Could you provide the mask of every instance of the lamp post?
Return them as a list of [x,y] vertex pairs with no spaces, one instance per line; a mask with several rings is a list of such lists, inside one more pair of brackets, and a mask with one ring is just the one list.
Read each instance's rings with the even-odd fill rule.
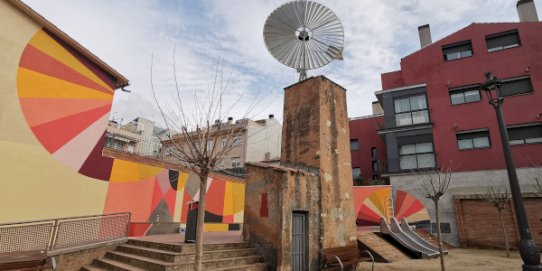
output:
[[489,100],[489,104],[495,109],[499,126],[503,149],[509,180],[513,204],[520,235],[519,251],[523,261],[523,271],[542,271],[542,267],[540,264],[540,250],[532,238],[531,232],[529,228],[527,217],[514,163],[511,153],[508,134],[506,129],[502,110],[503,98],[501,94],[501,81],[489,72],[485,73],[486,81],[479,86],[486,94]]

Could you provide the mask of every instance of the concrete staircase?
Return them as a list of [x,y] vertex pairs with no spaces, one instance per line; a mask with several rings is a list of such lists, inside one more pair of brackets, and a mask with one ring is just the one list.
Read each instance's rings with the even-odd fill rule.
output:
[[[84,267],[80,270],[91,271],[105,270],[114,271],[176,271],[193,270],[194,266],[195,250],[195,244],[184,244],[162,243],[131,239],[126,244],[120,245],[113,251],[107,253],[102,257],[95,259],[91,265]],[[203,258],[203,270],[212,270],[221,271],[234,270],[257,271],[268,270],[268,265],[262,262],[263,258],[257,254],[256,249],[249,247],[248,243],[229,243],[225,244],[205,244]]]

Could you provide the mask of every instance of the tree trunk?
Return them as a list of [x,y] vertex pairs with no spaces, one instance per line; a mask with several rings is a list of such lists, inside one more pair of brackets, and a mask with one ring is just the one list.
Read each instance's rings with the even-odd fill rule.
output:
[[499,217],[505,240],[506,256],[508,258],[510,257],[509,248],[509,242],[505,226],[502,215],[501,211],[502,211],[501,209],[497,209],[498,211]]
[[437,228],[437,239],[440,257],[441,271],[445,271],[444,255],[443,252],[441,236],[440,218],[439,207],[439,202],[440,201],[436,200],[434,202],[435,207],[435,211]]
[[203,245],[203,237],[204,223],[206,200],[206,191],[208,175],[209,171],[203,170],[199,175],[200,179],[200,190],[199,199],[197,220],[196,233],[196,251],[194,267],[194,271],[202,271]]

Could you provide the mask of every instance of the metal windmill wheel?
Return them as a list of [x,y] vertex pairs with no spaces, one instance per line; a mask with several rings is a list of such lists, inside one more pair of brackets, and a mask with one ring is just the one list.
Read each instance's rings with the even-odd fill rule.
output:
[[285,65],[295,69],[300,73],[299,81],[306,79],[306,71],[312,69],[320,68],[335,59],[342,59],[342,54],[344,43],[344,31],[341,23],[337,17],[330,9],[316,2],[301,0],[286,3],[273,11],[268,17],[264,26],[264,41],[270,53],[280,62]]

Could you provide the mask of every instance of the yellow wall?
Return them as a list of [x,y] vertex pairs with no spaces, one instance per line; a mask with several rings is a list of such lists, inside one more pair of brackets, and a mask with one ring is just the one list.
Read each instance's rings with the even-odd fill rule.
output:
[[83,176],[54,159],[50,153],[39,143],[30,129],[22,113],[17,94],[17,72],[21,55],[28,42],[41,28],[24,14],[19,11],[6,1],[0,1],[0,77],[0,168],[3,173],[0,179],[0,223],[5,222],[72,216],[99,214],[103,212],[108,183]]

